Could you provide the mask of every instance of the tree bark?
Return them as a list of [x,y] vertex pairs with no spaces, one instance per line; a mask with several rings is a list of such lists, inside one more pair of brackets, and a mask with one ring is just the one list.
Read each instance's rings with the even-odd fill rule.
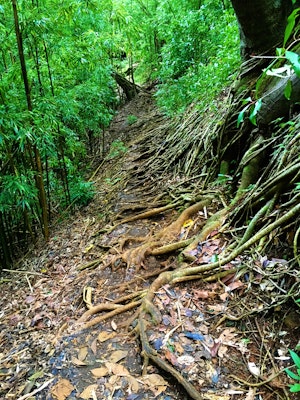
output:
[[138,93],[139,89],[135,84],[129,81],[124,77],[116,72],[113,72],[112,75],[114,79],[115,79],[117,83],[123,90],[127,100],[129,101],[133,99],[136,95]]
[[238,21],[241,44],[241,55],[244,61],[245,60],[249,59],[251,55],[259,55],[279,45],[283,42],[285,28],[287,23],[287,17],[292,12],[293,6],[291,0],[231,0]]

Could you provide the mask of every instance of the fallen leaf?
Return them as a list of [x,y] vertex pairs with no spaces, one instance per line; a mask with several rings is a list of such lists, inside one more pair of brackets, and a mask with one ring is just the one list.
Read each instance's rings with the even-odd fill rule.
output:
[[157,396],[166,390],[168,384],[163,378],[163,377],[157,374],[150,374],[143,376],[141,379],[149,388],[154,394],[156,396]]
[[100,342],[104,342],[116,336],[116,333],[115,332],[111,332],[103,331],[99,333],[98,337],[98,341]]
[[113,321],[111,321],[111,326],[114,331],[116,331],[118,329],[117,324]]
[[129,371],[123,366],[122,365],[110,362],[105,363],[105,365],[108,368],[109,372],[115,375],[121,376],[125,376],[130,375]]
[[211,296],[210,292],[209,292],[205,290],[194,290],[193,293],[194,294],[193,298],[198,299],[206,299],[210,297],[211,297]]
[[175,353],[173,353],[167,349],[164,352],[165,357],[173,366],[177,366],[178,364],[177,357],[173,354]]
[[259,366],[258,368],[254,362],[248,362],[248,368],[252,375],[257,376],[255,377],[259,377],[260,375],[260,371]]
[[97,338],[92,341],[94,342],[92,342],[90,347],[92,352],[93,352],[94,355],[96,355],[97,351]]
[[187,355],[183,355],[185,356],[181,356],[177,358],[177,360],[178,364],[185,365],[190,365],[195,362],[195,361],[194,357]]
[[127,376],[126,379],[127,379],[129,384],[130,390],[133,393],[137,393],[139,389],[139,385],[140,386],[138,381],[137,380],[137,379],[132,376]]
[[176,342],[175,341],[174,346],[176,353],[181,354],[185,353],[184,352],[184,349],[181,344],[182,343]]
[[88,353],[88,347],[86,346],[82,346],[84,347],[79,348],[78,354],[78,358],[80,361],[84,361]]
[[222,331],[218,339],[221,343],[230,344],[232,344],[232,340],[238,335],[236,332],[236,328],[232,327],[233,328],[227,328]]
[[103,377],[108,375],[109,373],[108,369],[105,367],[101,367],[93,369],[92,368],[91,372],[94,376],[98,378]]
[[225,292],[220,295],[219,296],[220,300],[224,301],[224,302],[228,299],[229,295],[229,293],[227,292]]
[[224,306],[223,304],[219,304],[213,305],[214,304],[210,305],[209,306],[209,311],[214,311],[212,312],[217,313],[224,312],[225,311]]
[[246,286],[242,282],[238,280],[238,281],[231,282],[231,283],[227,285],[225,291],[229,292],[243,287]]
[[[219,358],[223,358],[227,352],[228,351],[228,347],[223,345],[219,345],[221,346],[218,348],[218,352],[217,353],[219,357]],[[220,344],[220,342],[218,343]]]
[[58,400],[64,400],[71,394],[74,389],[73,385],[71,384],[69,380],[65,379],[60,379],[57,383],[51,390],[51,395],[57,399]]
[[114,352],[113,352],[109,358],[108,360],[113,363],[116,363],[123,359],[128,355],[128,351],[118,350]]
[[97,399],[96,395],[96,391],[98,387],[97,383],[92,385],[90,385],[84,389],[82,393],[79,396],[79,398],[81,398],[85,400],[92,399]]
[[72,357],[71,360],[74,365],[79,366],[86,366],[87,364],[86,362],[82,361],[75,357]]
[[256,388],[250,388],[245,398],[245,400],[254,400],[256,396]]

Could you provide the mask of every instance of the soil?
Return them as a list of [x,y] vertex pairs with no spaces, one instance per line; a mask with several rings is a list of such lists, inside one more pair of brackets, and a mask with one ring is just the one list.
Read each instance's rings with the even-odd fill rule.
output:
[[[117,145],[107,158],[97,165],[93,177],[96,193],[93,201],[84,209],[69,211],[53,224],[49,243],[39,243],[11,270],[4,270],[1,277],[0,322],[0,399],[113,399],[128,400],[149,399],[180,400],[191,399],[176,378],[154,364],[145,365],[138,333],[135,329],[140,300],[152,281],[164,270],[178,268],[178,254],[174,252],[160,256],[148,256],[140,266],[127,265],[122,258],[124,251],[137,247],[144,239],[172,223],[182,211],[175,207],[151,217],[120,223],[123,220],[159,205],[160,194],[179,177],[161,176],[160,180],[139,186],[132,178],[145,154],[140,152],[138,140],[167,120],[157,109],[151,95],[142,91],[119,111],[106,134],[110,143],[117,140],[122,141],[127,151]],[[284,259],[259,256],[252,267],[250,280],[248,272],[238,276],[232,275],[210,282],[199,279],[161,287],[155,294],[154,304],[161,315],[159,324],[148,321],[147,335],[150,344],[158,356],[171,366],[199,392],[199,399],[297,399],[296,395],[289,392],[290,381],[283,369],[292,364],[288,350],[299,346],[300,319],[299,310],[292,301],[275,308],[267,305],[275,292],[285,291],[288,283],[283,273],[286,263]],[[226,245],[226,236],[216,236],[204,243],[198,250],[198,261],[211,262]],[[181,233],[182,239],[189,237],[190,231],[206,217],[200,211],[194,221],[185,223]],[[263,277],[265,266],[271,263],[277,271],[272,280]],[[132,299],[137,304],[128,310],[118,314],[118,306],[129,304]],[[96,313],[88,316],[89,309]],[[239,259],[236,263],[248,261]]]

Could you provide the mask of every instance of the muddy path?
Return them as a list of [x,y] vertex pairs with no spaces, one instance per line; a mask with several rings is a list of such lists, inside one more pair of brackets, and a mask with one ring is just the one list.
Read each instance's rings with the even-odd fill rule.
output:
[[[92,178],[95,183],[96,193],[94,200],[84,209],[65,214],[63,219],[54,224],[50,241],[46,245],[41,243],[19,262],[15,271],[6,271],[1,280],[0,319],[0,399],[115,399],[126,400],[149,399],[182,400],[191,398],[178,379],[154,363],[145,364],[138,334],[135,330],[137,313],[143,296],[155,278],[164,270],[175,270],[178,266],[177,252],[147,256],[137,265],[124,262],[124,254],[132,253],[143,242],[174,222],[182,210],[170,195],[170,186],[176,187],[179,177],[164,175],[159,179],[143,179],[140,167],[141,162],[150,155],[139,147],[140,136],[152,140],[151,131],[166,121],[156,108],[153,99],[147,93],[141,93],[117,114],[107,134],[111,141],[121,140],[111,150],[106,160],[97,165]],[[289,310],[283,309],[249,318],[247,313],[250,308],[261,307],[265,300],[261,287],[260,271],[263,261],[259,259],[253,271],[257,278],[258,291],[248,290],[247,277],[228,275],[226,279],[214,281],[193,280],[172,285],[164,285],[155,292],[154,304],[161,316],[159,324],[148,323],[147,337],[154,352],[195,388],[201,399],[292,399],[287,391],[287,377],[281,372],[287,365],[287,349],[298,341],[299,315],[290,315]],[[198,251],[203,263],[212,261],[227,244],[223,237],[215,237],[201,245]],[[192,220],[185,221],[180,232],[180,240],[188,239],[190,232],[206,218],[205,212],[199,211]],[[282,284],[279,272],[268,293]],[[284,260],[274,259],[279,271],[284,267]],[[144,213],[152,209],[161,210],[148,217]]]

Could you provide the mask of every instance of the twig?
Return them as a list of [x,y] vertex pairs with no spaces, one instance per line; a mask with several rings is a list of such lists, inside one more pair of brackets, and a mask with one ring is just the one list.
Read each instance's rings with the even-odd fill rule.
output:
[[51,378],[51,379],[45,382],[40,387],[29,393],[18,398],[17,400],[24,400],[32,396],[46,388],[46,387],[50,385],[50,383],[56,378]]
[[15,274],[14,273],[24,274],[33,275],[43,276],[44,277],[48,275],[46,274],[36,272],[28,271],[16,270],[2,269],[2,271],[11,273]]
[[230,375],[228,376],[247,386],[252,387],[259,387],[265,385],[270,382],[277,377],[283,372],[286,370],[284,368],[277,373],[273,375],[267,379],[263,381],[255,383],[252,383],[242,379],[235,375]]

